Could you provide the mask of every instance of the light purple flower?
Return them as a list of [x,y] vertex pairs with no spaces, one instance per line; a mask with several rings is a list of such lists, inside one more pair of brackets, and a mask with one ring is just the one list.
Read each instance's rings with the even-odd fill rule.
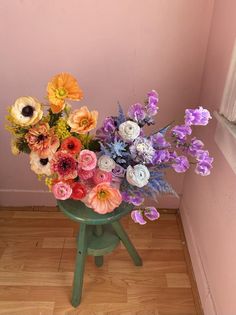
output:
[[152,144],[154,147],[163,148],[169,147],[170,145],[166,140],[163,134],[159,132],[155,134],[150,137]]
[[118,164],[117,163],[115,167],[112,171],[112,174],[116,177],[124,177],[125,173],[125,169],[121,166]]
[[124,191],[121,193],[123,201],[128,202],[126,203],[130,203],[136,206],[140,206],[144,201],[144,198],[139,194],[131,195]]
[[143,215],[141,210],[133,210],[131,213],[131,217],[134,222],[137,223],[141,224],[142,225],[146,224],[147,222],[144,220]]
[[145,119],[146,115],[145,109],[143,105],[139,103],[137,103],[131,106],[130,107],[128,113],[129,118],[130,118],[138,122],[139,121],[141,121]]
[[181,173],[186,171],[190,166],[189,162],[187,158],[188,157],[182,156],[177,156],[179,157],[175,158],[174,163],[172,165],[173,168],[176,172]]
[[168,150],[164,149],[165,150],[158,150],[156,151],[152,160],[152,163],[153,165],[161,163],[168,162],[170,158],[170,154]]
[[185,112],[185,124],[190,126],[193,125],[207,125],[210,119],[212,118],[209,111],[201,106],[199,108],[195,109],[186,109]]
[[159,100],[157,92],[154,90],[153,90],[147,94],[148,96],[148,100],[146,108],[147,109],[147,113],[149,116],[153,116],[156,115],[159,109],[159,107],[157,105]]
[[188,153],[193,156],[196,156],[198,154],[199,150],[201,150],[203,148],[204,144],[203,142],[195,137],[193,138],[192,138],[188,149]]
[[210,173],[210,169],[212,168],[212,164],[208,162],[203,160],[204,161],[199,162],[196,167],[195,169],[195,173],[202,176],[208,176]]
[[189,126],[183,125],[179,125],[175,126],[172,130],[172,134],[177,138],[181,140],[185,140],[187,136],[187,135],[191,135],[192,131],[192,130]]
[[116,129],[115,123],[113,118],[111,117],[106,117],[103,124],[103,128],[106,133],[113,133]]
[[155,151],[152,145],[152,142],[146,138],[138,137],[130,147],[130,152],[135,161],[140,162],[151,163],[152,160],[155,153]]
[[160,215],[156,208],[154,207],[146,207],[144,211],[144,215],[151,221],[157,220],[160,216]]
[[212,163],[214,159],[213,158],[209,156],[209,151],[205,150],[199,150],[196,155],[196,159],[199,161],[207,161],[208,163]]

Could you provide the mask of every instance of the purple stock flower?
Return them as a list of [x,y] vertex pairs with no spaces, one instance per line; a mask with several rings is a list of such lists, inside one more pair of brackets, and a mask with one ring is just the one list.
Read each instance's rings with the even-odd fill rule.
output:
[[176,172],[181,173],[186,171],[190,166],[189,162],[187,158],[188,157],[183,156],[179,156],[177,157],[176,157],[173,164],[172,165],[173,168]]
[[152,146],[152,142],[146,138],[138,137],[130,147],[130,152],[133,158],[138,162],[140,162],[151,163],[154,155],[155,153],[155,151]]
[[151,221],[157,220],[160,216],[160,215],[156,208],[154,207],[146,207],[144,211],[144,215]]
[[163,148],[169,147],[170,145],[166,140],[163,134],[159,132],[155,134],[150,137],[152,143],[154,147]]
[[159,100],[157,92],[154,90],[153,90],[147,94],[148,98],[147,107],[146,105],[147,113],[149,116],[153,116],[156,115],[159,109],[159,107],[157,105]]
[[121,166],[118,164],[117,163],[115,167],[112,171],[112,174],[116,177],[124,177],[125,173],[125,169]]
[[157,150],[154,155],[152,162],[153,165],[165,162],[168,162],[170,158],[170,152],[168,150],[164,149],[165,150]]
[[203,142],[195,137],[193,138],[192,138],[188,149],[188,153],[193,156],[196,156],[198,154],[199,150],[201,150],[203,148],[204,144]]
[[195,109],[186,109],[185,112],[185,124],[190,126],[193,125],[207,125],[210,119],[212,118],[209,111],[201,106],[199,108]]
[[192,130],[189,126],[183,125],[179,125],[175,126],[172,130],[172,134],[179,139],[182,140],[186,139],[187,135],[191,135],[192,131]]
[[103,124],[103,128],[106,133],[113,133],[116,129],[115,123],[113,118],[111,117],[106,117]]
[[140,121],[144,120],[146,116],[145,109],[143,105],[139,103],[137,103],[131,106],[130,107],[128,113],[129,118],[130,118],[136,121]]
[[141,224],[142,225],[146,224],[147,222],[144,220],[143,215],[141,210],[133,210],[131,213],[131,217],[134,222],[137,223]]

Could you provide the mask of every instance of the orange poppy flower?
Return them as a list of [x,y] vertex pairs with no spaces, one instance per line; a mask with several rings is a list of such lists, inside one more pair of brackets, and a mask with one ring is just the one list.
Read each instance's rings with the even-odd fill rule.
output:
[[80,134],[85,134],[89,131],[95,128],[97,123],[98,113],[97,111],[92,111],[90,112],[86,106],[84,106],[79,109],[73,111],[69,116],[67,123],[71,128],[71,131]]
[[90,207],[96,212],[101,214],[105,214],[111,212],[120,205],[122,201],[122,197],[119,190],[110,186],[109,183],[101,183],[94,187],[90,192],[86,203]]
[[67,73],[61,73],[52,78],[52,79],[48,84],[47,88],[48,98],[50,103],[51,109],[53,113],[58,113],[64,109],[65,105],[65,100],[68,99],[79,101],[83,98],[83,93],[74,77]]

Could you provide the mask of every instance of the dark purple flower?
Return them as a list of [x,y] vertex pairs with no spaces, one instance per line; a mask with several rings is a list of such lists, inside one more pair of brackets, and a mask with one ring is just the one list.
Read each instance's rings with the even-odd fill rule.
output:
[[186,171],[190,166],[189,162],[187,158],[188,157],[182,156],[177,156],[179,157],[175,158],[174,163],[172,165],[173,168],[176,172],[181,173]]
[[193,138],[192,138],[188,149],[188,153],[193,156],[196,156],[198,154],[199,150],[201,150],[202,149],[204,145],[203,142],[195,137]]
[[143,215],[141,210],[133,210],[131,213],[131,217],[134,222],[137,223],[141,224],[142,225],[146,224],[147,222],[144,220]]
[[118,164],[117,163],[115,167],[112,171],[112,174],[116,177],[124,177],[125,173],[125,169],[121,166]]
[[156,208],[154,207],[146,207],[144,211],[144,215],[150,220],[152,221],[157,220],[160,216],[160,215]]
[[130,203],[136,206],[140,206],[144,201],[144,199],[140,194],[136,194],[133,196],[129,194],[128,193],[123,191],[121,194],[122,196],[123,201],[128,202],[126,203]]
[[131,106],[130,107],[128,111],[128,116],[132,119],[136,121],[141,121],[145,119],[146,115],[145,109],[143,105],[139,103],[137,103]]
[[168,162],[170,158],[170,154],[168,150],[164,149],[165,150],[158,150],[156,151],[152,160],[152,163],[153,165],[162,163],[167,162]]
[[113,133],[116,129],[115,123],[113,118],[111,117],[106,117],[103,124],[103,128],[106,133]]
[[154,90],[153,90],[147,94],[148,96],[148,101],[146,106],[147,112],[147,113],[149,116],[153,116],[156,115],[159,109],[157,105],[159,100],[157,92]]
[[212,118],[209,111],[200,106],[199,108],[195,109],[186,109],[185,112],[185,124],[190,126],[193,125],[207,125],[210,119]]
[[150,137],[151,140],[154,147],[163,148],[169,147],[170,145],[166,140],[163,134],[159,132],[155,134]]
[[172,130],[172,134],[177,138],[181,140],[182,140],[186,139],[187,135],[191,135],[192,131],[192,130],[189,126],[183,125],[179,125],[175,126]]

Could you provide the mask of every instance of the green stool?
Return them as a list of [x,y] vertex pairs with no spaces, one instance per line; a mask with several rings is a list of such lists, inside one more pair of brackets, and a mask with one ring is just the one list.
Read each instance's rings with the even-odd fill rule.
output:
[[75,307],[79,305],[81,300],[83,281],[84,268],[86,255],[91,255],[95,256],[95,263],[99,268],[103,263],[103,256],[108,253],[114,250],[121,240],[126,248],[136,266],[142,266],[142,261],[136,250],[119,221],[123,216],[129,213],[133,208],[133,206],[124,202],[111,213],[103,215],[95,212],[80,201],[79,201],[69,199],[64,201],[60,200],[57,200],[57,204],[62,212],[71,219],[77,222],[80,222],[80,228],[77,239],[77,251],[73,285],[72,304]]

